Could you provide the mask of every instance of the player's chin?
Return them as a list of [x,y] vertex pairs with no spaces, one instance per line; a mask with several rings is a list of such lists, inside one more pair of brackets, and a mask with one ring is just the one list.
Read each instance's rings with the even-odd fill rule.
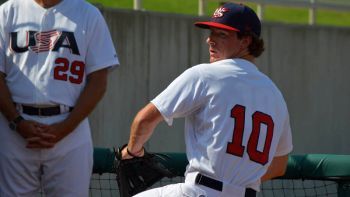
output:
[[210,63],[213,63],[217,61],[222,60],[222,58],[215,56],[210,55]]

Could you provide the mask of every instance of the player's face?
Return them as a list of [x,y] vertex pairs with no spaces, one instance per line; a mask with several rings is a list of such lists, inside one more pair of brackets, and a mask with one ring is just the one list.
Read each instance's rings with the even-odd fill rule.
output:
[[207,39],[207,44],[209,45],[209,49],[210,61],[212,63],[221,60],[226,59],[237,58],[242,57],[242,54],[246,54],[247,50],[247,46],[245,45],[243,41],[245,39],[239,39],[236,32],[217,28],[210,28],[210,34]]

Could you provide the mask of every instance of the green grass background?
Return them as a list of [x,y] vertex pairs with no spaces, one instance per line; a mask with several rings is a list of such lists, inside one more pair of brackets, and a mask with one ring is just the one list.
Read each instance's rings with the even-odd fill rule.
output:
[[[150,11],[172,13],[192,15],[197,15],[198,11],[198,0],[142,0],[142,6],[144,10]],[[273,6],[269,5],[265,7],[264,20],[270,22],[288,23],[297,24],[308,24],[308,8],[297,8],[291,7]],[[335,26],[341,26],[350,27],[350,11],[338,11],[323,9],[319,9],[317,12],[316,24],[320,25]],[[133,9],[133,0],[87,0],[94,4],[99,4],[103,6],[115,8],[129,9]],[[207,14],[209,17],[218,5],[218,2],[208,2],[207,10]],[[251,7],[256,10],[256,4],[247,4]]]

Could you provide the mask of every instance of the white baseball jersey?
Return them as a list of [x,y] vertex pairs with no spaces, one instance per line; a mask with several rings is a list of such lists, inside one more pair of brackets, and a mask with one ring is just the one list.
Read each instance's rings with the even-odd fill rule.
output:
[[69,106],[74,106],[76,101],[85,85],[87,75],[97,70],[119,64],[117,56],[106,24],[101,14],[98,9],[82,0],[64,0],[52,8],[46,9],[37,4],[34,0],[10,0],[0,7],[0,71],[7,74],[6,81],[12,95],[14,102],[32,104],[63,104]]
[[221,181],[226,185],[248,187],[259,191],[260,179],[265,172],[274,157],[288,154],[292,149],[292,139],[288,113],[285,101],[280,92],[271,80],[257,69],[255,65],[243,59],[227,59],[208,64],[200,64],[187,70],[177,78],[159,95],[152,102],[161,113],[167,123],[171,126],[173,118],[186,117],[185,127],[186,150],[189,163],[186,173],[187,175],[195,172],[199,172],[205,175]]

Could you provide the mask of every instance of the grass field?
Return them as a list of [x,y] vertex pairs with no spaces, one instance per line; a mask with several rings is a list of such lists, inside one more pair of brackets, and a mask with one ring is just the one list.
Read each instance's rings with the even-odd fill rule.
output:
[[[175,13],[182,14],[193,15],[197,15],[198,11],[198,0],[142,0],[142,6],[145,10],[159,12]],[[292,23],[295,24],[308,24],[308,10],[303,8],[296,8],[276,6],[266,6],[264,20],[268,22]],[[326,10],[322,9],[317,11],[317,20],[316,24],[320,25],[341,26],[350,27],[350,11],[342,11]],[[131,9],[133,8],[133,0],[87,0],[90,2],[95,4],[99,4],[103,6],[116,8]],[[212,11],[217,7],[218,3],[216,2],[208,2],[207,15],[211,15]],[[252,4],[249,4],[252,8],[256,10],[256,5]]]

